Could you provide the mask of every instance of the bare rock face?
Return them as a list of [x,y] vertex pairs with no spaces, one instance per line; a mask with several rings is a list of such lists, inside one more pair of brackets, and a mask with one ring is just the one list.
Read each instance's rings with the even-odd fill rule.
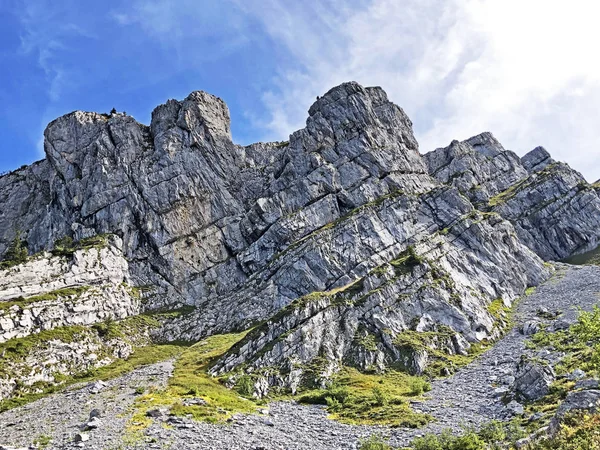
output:
[[514,385],[515,392],[518,396],[527,401],[534,401],[543,397],[549,393],[549,390],[556,377],[552,367],[547,364],[533,361],[524,360],[519,364]]
[[555,162],[545,148],[540,146],[529,152],[520,159],[524,167],[529,173],[538,172],[542,170],[549,165],[554,164]]
[[504,149],[500,143],[489,133],[484,133],[462,142],[454,141],[448,147],[435,150],[424,155],[430,174],[442,183],[451,185],[456,187],[476,205],[484,205],[494,196],[504,191],[528,175],[519,158],[514,152]]
[[455,186],[481,210],[497,212],[504,218],[512,222],[521,241],[545,260],[557,260],[593,249],[600,243],[600,197],[597,190],[578,173],[566,164],[554,161],[544,147],[538,147],[521,158],[511,151],[505,150],[491,134],[485,133],[463,142],[454,141],[449,147],[433,151],[424,155],[431,175],[441,182]]

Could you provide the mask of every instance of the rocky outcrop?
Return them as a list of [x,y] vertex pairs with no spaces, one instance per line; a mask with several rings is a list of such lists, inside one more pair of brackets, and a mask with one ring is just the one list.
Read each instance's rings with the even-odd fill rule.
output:
[[600,241],[600,198],[596,190],[577,172],[564,163],[555,163],[546,166],[543,170],[534,173],[502,193],[490,202],[491,209],[512,222],[521,240],[544,259],[552,260],[563,259],[575,253],[580,253],[596,248]]
[[529,152],[521,158],[522,165],[530,174],[541,171],[549,165],[555,164],[555,162],[545,148],[540,146]]
[[581,253],[594,248],[600,243],[600,197],[597,190],[578,173],[566,164],[554,161],[544,147],[538,147],[521,158],[511,151],[505,150],[491,134],[485,133],[462,142],[455,141],[449,146],[423,155],[431,175],[441,182],[455,186],[481,210],[496,212],[513,223],[520,239],[541,257],[547,260],[559,260],[576,253]]
[[120,250],[120,239],[116,237],[107,237],[106,246],[74,251],[72,256],[54,256],[49,253],[43,253],[35,256],[27,262],[5,270],[0,270],[0,343],[15,338],[23,338],[33,333],[71,325],[89,325],[109,319],[120,319],[140,313],[140,294],[138,290],[130,286],[129,267]]
[[516,394],[522,399],[528,401],[534,401],[543,397],[549,393],[550,387],[554,381],[556,376],[551,366],[545,363],[534,361],[525,360],[521,361],[517,368],[516,378],[513,387]]
[[454,141],[448,147],[435,150],[424,155],[430,174],[442,183],[455,186],[477,206],[485,205],[491,198],[507,189],[527,176],[528,172],[523,166],[520,159],[514,152],[504,149],[491,133],[484,133],[462,142]]
[[551,436],[555,435],[559,430],[564,417],[568,414],[577,413],[588,413],[597,414],[600,410],[600,390],[593,390],[571,391],[560,405],[550,423],[549,432]]
[[122,322],[110,329],[103,325],[91,327],[73,326],[58,328],[41,332],[23,339],[13,339],[5,343],[0,343],[0,356],[2,360],[0,367],[0,401],[25,394],[40,393],[51,387],[61,385],[71,377],[84,374],[91,370],[109,365],[117,359],[127,359],[136,347],[150,344],[150,332],[154,325],[149,319],[141,321]]
[[[300,253],[310,259],[309,249],[314,246],[329,255],[327,242],[337,242],[336,235],[351,237],[347,227],[365,229],[359,222],[376,217],[382,218],[382,230],[397,242],[394,256],[381,266],[372,263],[365,268],[367,274],[355,279],[343,278],[328,291],[312,293],[298,300],[252,331],[213,367],[213,373],[220,374],[244,367],[247,372],[265,375],[268,383],[292,389],[301,382],[306,370],[315,359],[322,358],[327,362],[327,372],[332,373],[343,364],[352,365],[364,370],[383,370],[388,367],[401,368],[412,373],[422,373],[429,359],[444,359],[443,355],[466,354],[471,343],[499,338],[501,323],[491,312],[490,303],[501,298],[507,306],[530,284],[537,284],[547,276],[547,270],[531,252],[519,243],[510,224],[495,215],[486,215],[476,211],[455,189],[443,188],[414,198],[403,195],[383,202],[371,210],[358,213],[358,217],[331,230],[314,244],[309,243]],[[331,261],[323,260],[314,265],[326,271]],[[359,243],[349,238],[348,249],[359,249]],[[361,238],[369,240],[369,234],[363,234]]]

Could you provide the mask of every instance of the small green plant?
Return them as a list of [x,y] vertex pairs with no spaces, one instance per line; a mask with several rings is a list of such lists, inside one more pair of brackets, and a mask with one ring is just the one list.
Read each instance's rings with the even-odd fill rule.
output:
[[134,392],[135,392],[136,395],[141,395],[145,393],[145,388],[141,386],[137,387],[136,387]]
[[342,404],[337,398],[328,396],[324,398],[326,399],[325,400],[329,411],[334,413],[340,411],[342,407]]
[[33,442],[35,446],[39,449],[42,449],[47,448],[51,441],[52,440],[50,436],[46,435],[39,435]]
[[431,386],[429,382],[421,378],[412,378],[409,383],[409,386],[411,395],[417,396],[422,394],[431,390]]
[[416,450],[486,450],[487,447],[485,442],[474,430],[466,430],[464,434],[456,436],[449,430],[445,430],[439,435],[429,434],[421,438],[415,439],[412,443],[413,448]]
[[57,240],[56,240],[54,244],[54,248],[51,252],[56,256],[71,256],[75,250],[75,244],[73,238],[66,236]]
[[391,450],[390,445],[379,435],[371,435],[370,437],[360,440],[359,450]]
[[28,255],[27,244],[21,237],[21,232],[17,231],[16,235],[6,251],[4,255],[3,260],[0,264],[0,268],[9,268],[23,263],[27,261]]
[[592,311],[580,311],[577,322],[571,327],[571,331],[576,335],[579,340],[583,342],[592,341],[600,341],[600,307],[595,304]]
[[377,406],[384,406],[388,404],[390,399],[388,395],[383,391],[379,388],[375,387],[374,389],[373,387],[373,397],[374,401]]
[[254,383],[252,379],[249,375],[244,374],[238,379],[236,384],[236,388],[239,394],[246,397],[251,397],[254,393]]

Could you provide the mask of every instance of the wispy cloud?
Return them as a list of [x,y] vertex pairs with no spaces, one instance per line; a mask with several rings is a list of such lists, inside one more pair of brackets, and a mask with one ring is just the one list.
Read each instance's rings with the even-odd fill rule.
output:
[[[222,57],[238,48],[246,43],[246,35],[244,31],[248,21],[228,1],[218,2],[204,2],[200,3],[195,0],[180,0],[176,2],[169,0],[132,0],[122,7],[111,10],[110,15],[115,22],[122,26],[137,27],[143,32],[145,37],[152,39],[154,45],[162,46],[174,51],[183,65],[194,66],[200,62]],[[203,51],[196,50],[201,42]],[[208,42],[213,42],[211,46],[203,45]]]
[[39,67],[44,71],[47,81],[47,93],[50,100],[55,101],[59,100],[64,86],[71,82],[68,71],[62,61],[61,56],[69,50],[65,42],[77,38],[94,38],[90,31],[70,22],[66,19],[61,7],[56,7],[55,2],[41,1],[20,2],[18,8],[19,12],[18,16],[22,24],[21,45],[21,52],[36,55]]
[[600,32],[593,22],[600,12],[600,5],[584,0],[572,0],[568,5],[558,0],[501,1],[487,0],[373,0],[367,8],[353,9],[344,2],[331,1],[318,9],[307,2],[290,4],[281,0],[243,2],[246,13],[258,17],[269,36],[288,48],[295,62],[287,65],[273,78],[273,88],[263,96],[269,112],[263,123],[269,137],[280,139],[303,124],[307,108],[317,95],[334,85],[352,79],[367,85],[382,85],[391,98],[405,108],[414,122],[423,152],[489,129],[507,146],[522,154],[537,145],[545,145],[557,158],[566,160],[591,178],[600,178],[600,161],[597,157],[597,126],[600,116],[596,111],[600,94],[600,63],[593,57]]

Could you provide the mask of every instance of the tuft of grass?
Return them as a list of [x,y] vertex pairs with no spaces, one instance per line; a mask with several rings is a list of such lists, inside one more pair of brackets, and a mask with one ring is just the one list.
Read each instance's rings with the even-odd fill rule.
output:
[[38,449],[43,449],[47,448],[50,443],[52,439],[50,436],[46,435],[41,435],[34,439],[33,443],[36,447]]
[[372,435],[367,438],[360,440],[358,450],[391,450],[390,445],[379,435]]
[[72,257],[75,252],[79,250],[101,249],[107,247],[110,234],[99,234],[90,237],[75,241],[69,236],[64,237],[55,241],[53,250],[50,252],[55,256]]

